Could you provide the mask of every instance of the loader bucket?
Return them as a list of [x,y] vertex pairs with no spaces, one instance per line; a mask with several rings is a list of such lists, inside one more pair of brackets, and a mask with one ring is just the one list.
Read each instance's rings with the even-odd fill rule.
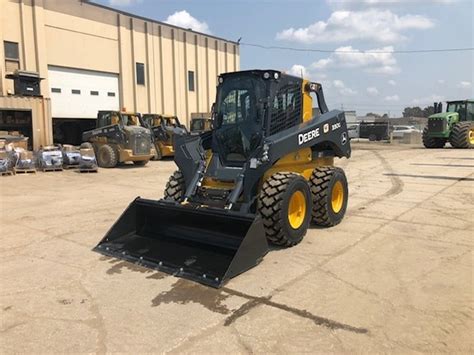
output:
[[104,255],[116,257],[177,276],[187,278],[214,287],[219,288],[231,278],[257,265],[269,250],[260,216],[249,215],[218,209],[191,207],[163,201],[156,201],[137,198],[129,206],[94,250]]

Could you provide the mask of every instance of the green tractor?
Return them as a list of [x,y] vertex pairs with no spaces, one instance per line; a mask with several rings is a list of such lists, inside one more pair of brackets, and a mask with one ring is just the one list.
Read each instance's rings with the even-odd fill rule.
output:
[[442,103],[435,104],[435,114],[428,117],[428,125],[424,128],[422,137],[423,143],[426,148],[443,148],[448,141],[455,148],[474,148],[474,100],[449,101],[447,103],[447,108],[446,112],[442,112]]

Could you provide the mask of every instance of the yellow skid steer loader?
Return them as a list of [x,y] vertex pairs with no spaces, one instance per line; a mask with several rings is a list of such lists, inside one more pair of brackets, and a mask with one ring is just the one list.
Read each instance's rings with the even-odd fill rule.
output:
[[[231,278],[258,264],[269,250],[268,242],[288,248],[301,242],[310,224],[330,227],[339,223],[345,214],[348,196],[347,181],[343,170],[334,166],[334,158],[350,157],[351,152],[344,112],[336,110],[328,111],[320,84],[272,70],[252,70],[222,74],[219,78],[212,130],[198,135],[182,135],[175,138],[175,162],[179,169],[168,179],[163,200],[135,199],[94,250],[102,254],[116,257],[215,287],[220,287]],[[313,116],[313,93],[316,97],[320,114]]]

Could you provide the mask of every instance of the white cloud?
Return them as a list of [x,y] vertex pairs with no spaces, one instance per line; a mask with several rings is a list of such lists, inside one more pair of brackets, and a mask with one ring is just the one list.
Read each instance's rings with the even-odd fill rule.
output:
[[168,17],[164,22],[170,24],[188,29],[191,29],[198,32],[206,33],[210,34],[211,32],[206,22],[201,22],[189,14],[186,10],[181,10],[183,11],[178,11]]
[[440,79],[436,81],[438,82],[436,83],[441,84],[445,84],[445,80],[444,79]]
[[112,6],[118,6],[122,7],[131,6],[142,2],[142,0],[109,0],[109,4]]
[[445,101],[446,98],[443,96],[434,94],[426,97],[417,98],[412,100],[412,104],[417,105],[431,105],[435,102],[440,102]]
[[318,21],[304,28],[289,28],[277,33],[276,38],[280,40],[294,41],[307,44],[313,43],[334,42],[342,42],[356,39],[359,40],[373,40],[381,42],[390,43],[397,42],[407,38],[400,33],[406,30],[422,30],[430,28],[434,26],[433,20],[421,15],[413,15],[409,14],[400,16],[388,10],[369,9],[362,11],[336,11],[331,14],[327,21]]
[[308,72],[305,66],[297,64],[296,64],[292,66],[289,71],[289,74],[292,75],[299,77],[307,78],[308,76]]
[[399,100],[399,96],[397,95],[393,95],[391,96],[387,96],[383,99],[386,101],[391,102],[398,102]]
[[357,91],[353,90],[354,89],[349,88],[345,85],[343,81],[339,80],[334,80],[332,83],[337,90],[338,88],[339,93],[344,96],[352,96],[357,94]]
[[396,86],[397,84],[395,80],[388,80],[388,84],[392,86]]
[[459,0],[326,0],[328,4],[333,5],[337,7],[346,7],[349,5],[356,5],[377,6],[394,5],[408,3],[414,4],[412,3],[437,4],[451,4],[456,2]]
[[362,51],[355,49],[349,46],[339,48],[327,58],[318,60],[312,64],[312,68],[320,70],[331,68],[364,68],[366,72],[372,73],[391,74],[395,74],[400,72],[400,69],[398,68],[396,59],[393,55],[393,47],[389,46],[379,49],[374,49],[366,51]]
[[369,96],[377,96],[379,93],[378,89],[375,87],[367,87],[367,89],[366,90]]
[[470,89],[472,87],[472,83],[468,81],[462,81],[456,86],[459,88],[466,89]]

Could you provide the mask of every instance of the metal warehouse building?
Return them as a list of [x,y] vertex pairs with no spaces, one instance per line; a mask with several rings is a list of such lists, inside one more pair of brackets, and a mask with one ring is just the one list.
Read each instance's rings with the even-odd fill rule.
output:
[[[0,131],[19,131],[28,136],[34,148],[55,142],[66,143],[79,143],[82,131],[93,126],[98,110],[121,109],[143,113],[161,113],[178,115],[182,122],[188,123],[192,113],[209,111],[214,98],[218,74],[239,69],[239,48],[238,43],[138,16],[83,0],[0,0],[0,127]],[[19,96],[15,94],[14,81],[5,77],[17,70],[37,72],[42,79],[40,86],[42,97]]]

